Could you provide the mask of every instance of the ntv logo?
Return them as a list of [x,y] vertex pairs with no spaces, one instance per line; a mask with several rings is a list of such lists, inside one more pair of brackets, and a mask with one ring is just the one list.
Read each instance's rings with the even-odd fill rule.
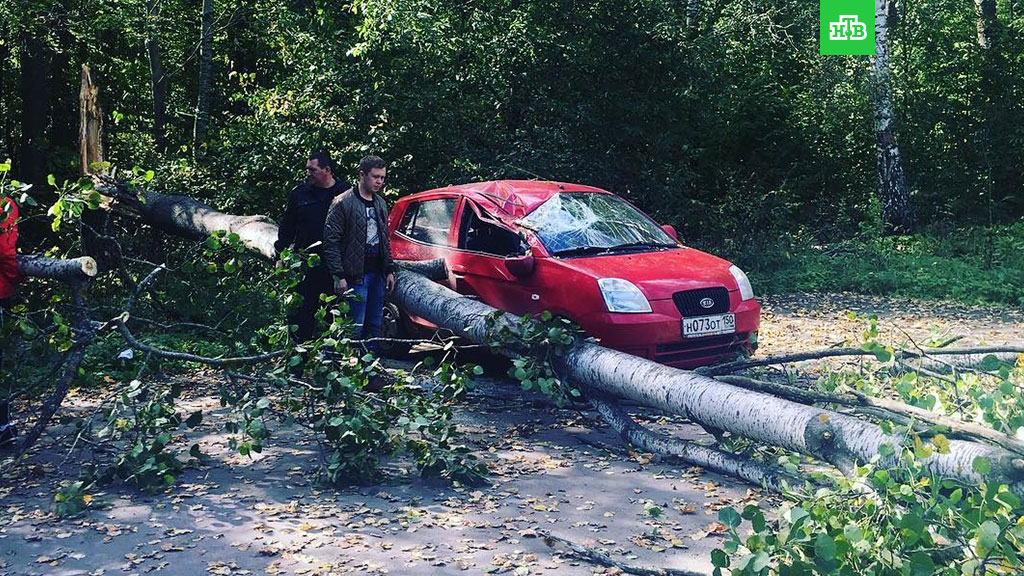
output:
[[875,0],[820,0],[819,29],[820,53],[824,55],[874,55]]
[[829,22],[829,40],[836,41],[855,40],[863,40],[867,38],[867,25],[859,21],[857,15],[841,15],[838,22]]

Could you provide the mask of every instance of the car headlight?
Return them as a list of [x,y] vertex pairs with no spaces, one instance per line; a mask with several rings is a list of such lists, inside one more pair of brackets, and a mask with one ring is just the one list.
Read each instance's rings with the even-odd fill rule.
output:
[[754,298],[754,293],[750,282],[747,276],[741,269],[734,265],[729,267],[729,271],[737,283],[740,291],[741,300],[746,301]]
[[641,291],[632,283],[626,280],[617,278],[600,278],[598,283],[607,308],[609,312],[632,313],[650,313],[652,309],[648,301]]

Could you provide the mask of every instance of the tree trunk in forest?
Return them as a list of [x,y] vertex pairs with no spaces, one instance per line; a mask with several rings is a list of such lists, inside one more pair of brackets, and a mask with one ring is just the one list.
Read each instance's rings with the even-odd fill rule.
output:
[[[900,434],[888,434],[875,424],[849,416],[728,385],[702,375],[672,368],[584,341],[574,346],[559,362],[558,368],[574,384],[683,416],[704,427],[721,430],[817,458],[846,471],[879,455],[882,445],[901,446],[907,438]],[[526,321],[506,313],[495,319],[496,310],[481,302],[459,294],[416,273],[400,269],[394,299],[408,313],[426,319],[477,344],[487,344],[496,333],[522,334]],[[246,245],[270,259],[278,228],[266,218],[225,215],[189,198],[143,193],[144,202],[122,188],[112,192],[134,198],[136,211],[149,223],[175,235],[199,239],[216,230],[236,228]],[[1015,492],[1024,495],[1024,461],[1008,450],[970,441],[950,440],[948,453],[936,453],[922,461],[932,473],[972,483],[982,479],[972,466],[976,458],[984,458],[991,466],[984,479],[1008,483]],[[525,343],[511,343],[500,349],[504,355],[523,355],[530,352]],[[898,455],[880,459],[880,467],[898,465]]]
[[212,94],[213,42],[214,0],[203,0],[202,15],[198,91],[194,125],[193,144],[195,155],[201,155],[201,148],[205,141],[205,137],[208,126]]
[[877,142],[879,185],[879,193],[882,205],[882,217],[891,230],[900,232],[912,230],[916,222],[916,216],[910,201],[901,153],[897,144],[895,132],[896,128],[895,110],[893,105],[889,62],[889,50],[887,37],[891,4],[895,0],[876,0],[875,29],[875,54],[872,59],[874,82],[874,87],[872,96]]
[[43,182],[46,176],[45,154],[44,145],[50,123],[50,110],[51,96],[50,89],[52,52],[44,41],[27,34],[23,36],[20,55],[21,65],[20,87],[22,107],[21,114],[21,139],[19,147],[19,156],[16,164],[20,180],[31,183]]
[[163,70],[160,49],[158,20],[159,12],[159,0],[146,0],[146,11],[147,38],[145,44],[147,50],[150,70],[151,90],[153,102],[153,137],[157,150],[161,152],[166,151],[166,135],[165,131],[166,115],[166,100],[168,85],[168,80]]
[[978,43],[980,47],[987,50],[993,48],[997,42],[995,38],[997,22],[996,0],[975,0],[975,7],[977,18],[977,33]]
[[79,125],[80,159],[81,173],[85,175],[90,173],[94,164],[103,161],[103,157],[101,141],[102,135],[102,110],[98,101],[99,89],[93,82],[89,67],[83,63],[82,68],[80,95],[80,121]]

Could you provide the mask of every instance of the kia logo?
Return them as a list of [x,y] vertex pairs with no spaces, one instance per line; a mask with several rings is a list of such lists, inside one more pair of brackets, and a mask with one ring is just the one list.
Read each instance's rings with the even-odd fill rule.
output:
[[704,298],[699,302],[700,306],[706,309],[712,308],[713,307],[715,303],[713,299],[709,298]]

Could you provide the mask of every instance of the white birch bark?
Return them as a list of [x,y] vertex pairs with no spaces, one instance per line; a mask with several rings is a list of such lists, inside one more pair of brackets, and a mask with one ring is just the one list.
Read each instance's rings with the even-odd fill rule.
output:
[[[864,463],[877,456],[884,443],[896,448],[905,440],[900,434],[885,434],[879,426],[851,417],[725,384],[697,374],[668,367],[584,341],[563,358],[565,372],[573,380],[604,393],[628,399],[644,405],[684,416],[698,424],[744,436],[754,440],[812,456],[848,471],[855,463]],[[407,271],[399,271],[396,299],[404,309],[479,344],[487,344],[491,330],[506,327],[514,334],[522,332],[521,319],[503,315],[492,329],[487,322],[496,309]],[[949,454],[935,454],[924,460],[929,469],[940,476],[973,482],[982,480],[972,467],[975,458],[982,457],[989,461],[992,471],[985,479],[1009,483],[1019,493],[1024,493],[1024,463],[1010,451],[973,442],[951,441]],[[509,346],[500,351],[507,355],[522,354],[524,350]],[[895,461],[882,459],[880,466],[892,466]]]
[[888,27],[889,4],[894,0],[875,0],[875,54],[872,59],[874,86],[872,100],[877,141],[879,185],[879,193],[882,204],[883,219],[892,229],[904,231],[911,229],[917,221],[909,196],[901,153],[896,140],[896,117],[893,103],[889,60]]

